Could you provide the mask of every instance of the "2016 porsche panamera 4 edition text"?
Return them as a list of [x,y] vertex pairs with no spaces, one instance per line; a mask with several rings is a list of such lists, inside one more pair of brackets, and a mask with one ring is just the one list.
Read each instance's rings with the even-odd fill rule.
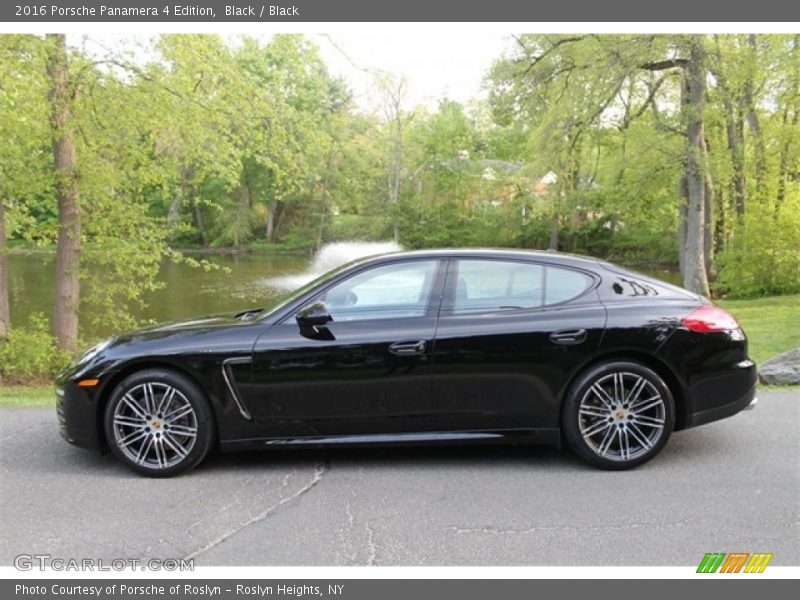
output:
[[74,445],[110,450],[125,464],[144,475],[171,476],[198,465],[214,445],[226,450],[300,446],[514,442],[566,443],[584,461],[606,469],[625,469],[645,463],[662,449],[672,432],[731,416],[755,403],[756,369],[747,354],[746,337],[734,318],[696,294],[599,260],[562,254],[503,250],[431,250],[388,254],[356,261],[322,276],[273,307],[166,324],[119,335],[91,349],[57,377],[57,407],[62,435]]

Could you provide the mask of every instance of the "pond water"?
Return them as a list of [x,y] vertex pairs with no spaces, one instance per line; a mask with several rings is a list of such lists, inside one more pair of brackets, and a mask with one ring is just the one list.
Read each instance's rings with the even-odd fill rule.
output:
[[[391,243],[373,244],[350,242],[325,246],[315,257],[265,253],[215,254],[203,257],[211,262],[229,268],[229,273],[222,270],[207,271],[167,261],[162,265],[159,277],[166,284],[164,288],[146,294],[147,308],[133,311],[138,319],[162,322],[221,312],[241,310],[270,304],[306,282],[338,265],[362,256],[390,251],[397,248]],[[15,253],[8,256],[9,295],[12,326],[25,325],[31,313],[39,312],[50,315],[54,290],[54,253]],[[118,331],[113,322],[82,331],[82,336],[91,339],[107,336]],[[638,269],[639,271],[672,283],[680,283],[680,277],[675,271],[664,269]]]

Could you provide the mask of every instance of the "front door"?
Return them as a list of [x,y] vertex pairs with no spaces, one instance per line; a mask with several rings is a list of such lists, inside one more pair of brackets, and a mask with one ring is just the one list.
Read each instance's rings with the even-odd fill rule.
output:
[[259,422],[266,436],[296,435],[301,436],[353,435],[418,431],[423,417],[430,409],[433,341],[444,276],[439,260],[407,260],[367,267],[307,301],[324,302],[332,319],[326,326],[302,329],[292,316],[271,328],[258,339],[254,348],[252,382],[248,385],[239,385],[242,396],[253,419]]

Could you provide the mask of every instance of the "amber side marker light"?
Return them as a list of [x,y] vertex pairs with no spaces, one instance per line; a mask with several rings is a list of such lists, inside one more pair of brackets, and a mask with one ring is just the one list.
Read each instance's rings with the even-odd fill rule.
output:
[[77,382],[78,387],[87,388],[94,387],[99,383],[99,379],[85,379]]

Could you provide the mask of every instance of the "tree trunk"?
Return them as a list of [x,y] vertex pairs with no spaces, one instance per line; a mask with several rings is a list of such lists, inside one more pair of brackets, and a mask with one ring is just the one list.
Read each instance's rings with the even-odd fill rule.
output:
[[169,206],[167,218],[167,225],[171,235],[180,224],[181,218],[181,211],[186,195],[186,190],[188,186],[189,173],[187,168],[181,167],[181,179],[177,190],[175,196]]
[[274,242],[275,225],[275,221],[276,203],[273,201],[267,202],[266,221],[266,241],[270,244]]
[[704,128],[705,83],[706,71],[702,36],[693,35],[690,42],[691,49],[686,71],[688,89],[687,120],[687,144],[686,173],[688,196],[684,266],[684,287],[691,291],[709,297],[709,289],[705,259],[705,189],[707,180],[704,159],[705,155]]
[[[782,121],[784,136],[784,141],[781,148],[779,167],[777,199],[778,207],[785,199],[790,159],[790,152],[793,140],[793,134],[796,129],[800,112],[797,100],[800,93],[800,65],[798,61],[798,51],[800,43],[800,35],[795,35],[793,39],[792,51],[791,55],[792,59],[791,102],[786,100]],[[789,120],[790,103],[794,115]]]
[[52,324],[52,331],[59,347],[73,353],[77,351],[78,328],[78,314],[80,291],[79,274],[81,223],[79,200],[78,177],[71,119],[72,94],[65,34],[47,34],[50,45],[47,68],[51,85],[50,100],[52,140],[59,221],[56,260],[55,300]]
[[752,135],[754,144],[755,177],[756,183],[756,197],[760,203],[765,200],[765,182],[767,169],[766,164],[766,152],[763,134],[755,105],[755,100],[753,92],[754,84],[753,80],[756,67],[757,54],[756,35],[750,34],[748,38],[748,44],[750,48],[749,64],[742,103],[746,111],[745,117]]
[[386,97],[385,112],[387,123],[391,123],[390,149],[387,172],[388,200],[392,214],[392,220],[393,238],[395,242],[399,242],[399,226],[397,222],[397,212],[396,205],[399,201],[402,176],[402,160],[404,127],[406,122],[403,117],[402,108],[402,101],[405,93],[403,80],[395,82],[388,81],[384,84]]
[[557,207],[557,201],[554,196],[553,204],[553,208],[551,225],[551,229],[548,248],[551,250],[558,250],[559,236],[559,217]]
[[679,189],[679,193],[681,200],[678,209],[679,219],[677,235],[678,239],[678,253],[679,271],[682,277],[685,277],[686,269],[685,263],[687,231],[688,197],[688,182],[685,174],[680,178]]
[[786,138],[782,146],[780,155],[777,197],[778,207],[785,200],[788,175],[790,163],[790,153],[792,141],[791,134],[796,128],[800,115],[800,111],[795,106],[793,117],[789,121],[788,114],[788,106],[784,113],[783,123],[784,134]]
[[200,233],[201,239],[203,246],[208,246],[208,240],[207,233],[205,229],[201,206],[196,197],[193,202],[195,225]]
[[727,223],[728,219],[726,202],[728,201],[725,196],[724,189],[718,188],[714,196],[715,203],[714,236],[714,249],[715,253],[720,253],[725,249],[727,242]]
[[736,121],[735,126],[735,136],[738,141],[738,145],[736,149],[736,161],[734,167],[737,170],[735,174],[734,183],[735,204],[737,217],[743,220],[743,218],[746,213],[747,199],[745,174],[744,147],[744,124],[740,116]]
[[7,336],[10,328],[9,307],[9,300],[7,280],[6,240],[4,206],[4,201],[0,197],[0,339]]
[[336,150],[339,146],[338,142],[334,137],[334,144],[332,144],[327,156],[326,163],[325,174],[321,182],[321,187],[319,191],[320,205],[320,217],[317,230],[317,237],[315,250],[319,250],[322,246],[324,238],[326,224],[328,220],[330,191],[332,174],[334,173],[335,166]]
[[275,218],[273,236],[274,242],[277,243],[280,238],[281,226],[283,218],[286,212],[286,204],[282,201],[275,201]]
[[182,187],[179,187],[168,208],[167,221],[167,227],[171,236],[180,223],[180,213],[183,202],[183,191]]
[[715,73],[719,86],[725,115],[727,146],[730,154],[733,171],[731,183],[731,194],[738,219],[743,220],[746,208],[746,186],[745,177],[744,154],[743,123],[723,68],[718,39],[717,41],[716,56],[719,69]]
[[714,188],[709,166],[709,142],[705,137],[703,141],[702,158],[705,173],[704,184],[704,263],[707,276],[710,281],[714,281],[715,275],[713,264],[715,246],[714,237]]
[[238,202],[233,211],[235,220],[233,224],[233,244],[236,249],[240,246],[240,232],[241,220],[243,215],[248,216],[252,205],[252,200],[249,186],[245,174],[245,170],[241,169],[239,185],[236,194]]
[[[397,112],[396,114],[395,135],[393,157],[393,162],[390,186],[390,202],[396,206],[397,202],[399,201],[402,165],[402,117],[400,109],[399,101],[396,108]],[[399,230],[395,215],[393,223],[393,241],[399,242]]]
[[705,177],[704,194],[704,219],[703,223],[704,237],[703,249],[704,253],[704,266],[708,279],[713,281],[715,272],[713,264],[714,254],[714,234],[713,203],[714,197],[713,182],[709,174]]
[[723,91],[723,104],[726,116],[726,133],[728,149],[730,153],[733,172],[731,187],[731,191],[737,216],[740,220],[744,217],[746,208],[746,189],[743,144],[743,129],[741,121],[737,117],[735,108],[731,98]]

